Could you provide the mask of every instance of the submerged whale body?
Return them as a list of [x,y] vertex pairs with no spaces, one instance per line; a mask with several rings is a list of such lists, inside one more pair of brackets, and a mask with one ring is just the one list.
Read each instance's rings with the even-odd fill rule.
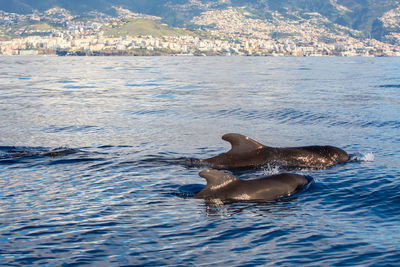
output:
[[331,166],[338,163],[342,163],[349,160],[349,156],[346,152],[339,148],[331,146],[311,146],[299,147],[277,148],[265,146],[243,135],[235,133],[224,134],[222,139],[231,143],[232,149],[226,153],[200,161],[207,165],[217,169],[234,169],[255,168],[265,166],[266,164],[275,163],[285,167],[296,168],[322,168]]
[[235,176],[221,171],[208,169],[199,173],[199,175],[207,180],[207,186],[195,195],[195,198],[201,198],[210,201],[217,200],[226,203],[240,201],[245,201],[264,202],[290,196],[302,189],[309,181],[303,175],[285,173],[274,175],[261,177],[257,179],[249,180],[241,180]]
[[72,154],[78,153],[80,151],[76,149],[64,148],[60,148],[52,149],[50,150],[46,148],[36,147],[24,147],[4,146],[0,146],[0,159],[16,159],[26,157],[37,157],[35,156],[44,157],[59,157],[66,156]]

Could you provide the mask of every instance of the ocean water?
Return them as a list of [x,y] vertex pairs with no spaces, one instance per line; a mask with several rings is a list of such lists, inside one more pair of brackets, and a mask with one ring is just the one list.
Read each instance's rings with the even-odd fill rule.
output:
[[[400,58],[193,57],[0,57],[0,266],[77,266],[84,265],[107,266],[163,265],[178,266],[200,265],[233,266],[344,266],[399,266],[400,255]],[[311,177],[313,181],[307,188],[293,197],[265,203],[242,202],[227,204],[211,204],[192,196],[205,185],[205,180],[197,175],[203,168],[186,164],[188,159],[204,159],[227,151],[231,146],[220,138],[228,131],[244,134],[266,145],[278,147],[313,145],[331,145],[339,147],[351,154],[352,161],[325,169],[292,171]],[[263,169],[236,173],[241,179],[285,171],[267,166]]]

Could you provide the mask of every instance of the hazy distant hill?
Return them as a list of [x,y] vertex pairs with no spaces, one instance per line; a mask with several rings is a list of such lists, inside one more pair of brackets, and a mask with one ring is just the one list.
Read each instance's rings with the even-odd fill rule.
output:
[[[21,13],[23,14],[30,13],[35,10],[43,11],[56,6],[64,8],[74,12],[74,13],[79,14],[94,10],[109,13],[113,12],[112,6],[123,6],[130,9],[135,12],[140,12],[150,14],[159,14],[168,1],[164,0],[92,0],[46,0],[48,1],[40,0],[0,0],[0,9],[9,12]],[[178,3],[183,1],[173,1]]]
[[0,0],[0,9],[8,12],[23,13],[31,13],[34,9],[42,11],[57,6],[65,8],[77,14],[81,14],[93,10],[100,11],[111,15],[116,11],[111,6],[122,6],[134,12],[154,15],[162,17],[164,22],[174,26],[190,25],[190,19],[204,11],[215,9],[225,8],[229,6],[245,6],[254,10],[256,15],[261,18],[267,18],[272,11],[277,11],[284,15],[290,15],[290,13],[297,11],[301,13],[312,12],[317,12],[323,15],[333,22],[342,25],[350,27],[354,29],[361,30],[367,35],[371,34],[378,39],[384,35],[385,31],[384,26],[379,20],[385,13],[400,6],[400,0],[216,0],[116,0],[50,0],[46,1],[40,0]]

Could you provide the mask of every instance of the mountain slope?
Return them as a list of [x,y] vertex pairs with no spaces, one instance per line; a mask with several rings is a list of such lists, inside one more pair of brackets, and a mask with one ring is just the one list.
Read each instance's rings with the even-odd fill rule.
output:
[[272,11],[277,11],[285,16],[295,12],[305,13],[310,12],[315,12],[319,13],[334,23],[338,24],[362,31],[368,35],[377,31],[375,23],[387,12],[400,6],[400,0],[217,0],[145,0],[51,0],[47,1],[27,0],[0,0],[0,10],[17,13],[30,13],[34,10],[44,11],[55,6],[62,7],[71,11],[76,14],[80,14],[95,10],[110,14],[115,14],[115,10],[112,6],[121,6],[137,13],[143,13],[162,17],[164,22],[173,26],[187,26],[194,17],[200,15],[201,12],[219,9],[224,9],[230,6],[237,7],[245,7],[253,9],[256,16],[262,19],[267,18]]

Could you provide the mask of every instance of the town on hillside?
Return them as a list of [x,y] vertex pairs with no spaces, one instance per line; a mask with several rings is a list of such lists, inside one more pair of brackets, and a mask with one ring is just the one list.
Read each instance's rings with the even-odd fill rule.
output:
[[[161,18],[147,15],[134,13],[119,7],[115,7],[119,16],[111,16],[94,11],[85,16],[75,16],[65,9],[53,8],[46,11],[25,15],[0,11],[0,55],[8,56],[13,55],[231,55],[266,56],[400,56],[400,35],[393,34],[393,38],[397,38],[394,43],[387,43],[363,36],[361,32],[335,24],[318,13],[308,13],[305,20],[303,14],[292,13],[290,19],[276,12],[272,13],[272,19],[262,21],[245,8],[231,8],[207,11],[192,19],[190,28],[175,28],[161,23]],[[399,18],[400,10],[386,14],[387,23],[399,23],[390,19]]]

